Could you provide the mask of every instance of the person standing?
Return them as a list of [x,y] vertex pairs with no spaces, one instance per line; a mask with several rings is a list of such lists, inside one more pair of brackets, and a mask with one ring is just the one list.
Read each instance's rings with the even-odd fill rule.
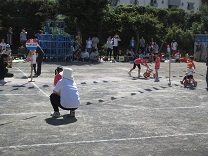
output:
[[38,56],[37,57],[36,62],[37,60],[37,73],[34,75],[38,76],[41,75],[41,68],[43,60],[45,54],[43,50],[40,46],[39,43],[36,49],[36,52]]
[[112,42],[113,40],[113,51],[114,59],[115,61],[118,55],[118,42],[121,41],[121,40],[118,34],[117,34],[113,37]]
[[145,50],[145,39],[142,37],[139,41],[139,46],[141,50],[141,52],[144,52]]
[[207,68],[206,75],[206,82],[207,86],[206,90],[208,91],[208,54],[207,52],[206,64]]
[[12,49],[13,41],[13,36],[12,27],[9,27],[7,34],[7,44],[9,44],[11,49]]
[[92,49],[96,49],[97,47],[98,42],[99,44],[99,40],[97,36],[98,35],[94,35],[92,39]]
[[26,48],[27,34],[26,30],[24,29],[26,28],[23,28],[21,33],[20,34],[20,43],[24,46],[22,47]]
[[132,50],[135,51],[136,43],[136,41],[133,36],[130,41],[130,49],[134,49]]
[[90,36],[86,41],[86,44],[87,52],[90,54],[92,50],[92,40]]
[[107,51],[107,57],[110,57],[110,61],[111,59],[113,46],[111,37],[109,36],[106,43]]
[[201,57],[202,47],[201,43],[198,41],[196,45],[195,55],[195,59],[196,61],[200,61]]
[[62,76],[63,76],[63,78],[59,80],[54,89],[53,88],[53,92],[50,96],[50,101],[54,111],[51,115],[53,117],[60,117],[61,115],[59,111],[59,107],[63,109],[64,110],[70,110],[70,112],[69,116],[71,117],[75,117],[75,111],[80,105],[80,98],[78,90],[75,82],[73,76],[73,70],[70,68],[64,68]]
[[174,39],[171,43],[172,57],[173,55],[174,57],[177,52],[178,46],[178,44]]

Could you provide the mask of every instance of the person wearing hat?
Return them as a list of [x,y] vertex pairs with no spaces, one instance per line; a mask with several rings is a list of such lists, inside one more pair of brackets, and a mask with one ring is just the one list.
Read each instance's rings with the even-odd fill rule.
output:
[[64,110],[70,110],[70,112],[69,116],[74,117],[75,117],[75,111],[80,105],[80,99],[78,90],[75,82],[73,76],[73,70],[70,68],[66,68],[59,74],[61,74],[63,78],[59,80],[54,89],[52,94],[50,96],[50,101],[54,111],[51,115],[53,117],[60,117],[61,115],[59,111],[59,107],[63,109]]
[[12,73],[8,73],[7,65],[9,64],[7,63],[8,55],[6,54],[2,54],[0,60],[0,82],[5,82],[4,79],[6,77],[13,77],[14,75]]

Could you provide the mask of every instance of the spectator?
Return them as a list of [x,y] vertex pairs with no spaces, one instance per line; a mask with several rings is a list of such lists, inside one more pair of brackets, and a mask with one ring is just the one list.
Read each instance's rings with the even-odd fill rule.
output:
[[130,49],[134,49],[132,50],[135,51],[136,45],[136,41],[133,36],[130,41]]
[[24,46],[22,47],[26,48],[27,34],[26,30],[24,29],[26,28],[23,28],[21,33],[20,34],[20,43]]
[[94,35],[92,39],[92,49],[96,49],[97,47],[98,42],[99,44],[99,40],[97,36],[98,35]]
[[12,58],[11,54],[12,56],[12,51],[9,44],[7,44],[5,54],[9,55],[8,56],[7,60],[9,64],[8,63],[8,68],[12,68]]
[[118,34],[117,34],[113,37],[112,42],[113,40],[113,49],[114,59],[115,61],[118,55],[118,42],[121,41],[121,40]]
[[10,73],[8,73],[8,68],[7,70],[8,62],[7,64],[8,55],[6,54],[2,54],[0,60],[0,83],[4,83],[7,82],[3,79],[6,77],[13,77],[14,75]]
[[90,61],[93,62],[98,62],[99,58],[98,59],[98,54],[96,53],[96,49],[93,49],[93,50],[89,57],[90,57]]
[[145,50],[145,39],[142,37],[139,41],[139,45],[142,52],[146,51]]
[[83,62],[89,62],[89,53],[86,51],[88,50],[82,49],[80,56],[80,59],[79,60]]
[[13,42],[13,36],[12,27],[9,27],[7,34],[7,44],[11,45],[10,46],[10,48],[12,48]]
[[198,41],[196,45],[195,55],[195,59],[196,61],[200,61],[201,57],[202,47],[201,43]]
[[153,50],[154,48],[154,53],[159,53],[159,45],[155,42],[154,41]]
[[135,58],[135,54],[133,50],[134,49],[131,49],[128,54],[130,62],[131,60],[132,62]]
[[207,52],[206,65],[207,66],[206,73],[206,82],[207,86],[206,90],[208,91],[208,54]]
[[175,54],[175,60],[176,58],[175,62],[181,63],[180,62],[181,55],[179,51]]
[[63,71],[63,78],[59,80],[54,89],[52,94],[50,96],[50,101],[54,111],[51,115],[53,117],[60,117],[61,115],[59,111],[59,107],[65,110],[70,110],[70,112],[69,116],[71,117],[75,117],[75,111],[80,105],[80,99],[78,90],[75,82],[73,76],[73,70],[70,68],[65,68]]
[[39,43],[36,49],[36,52],[38,56],[37,57],[37,61],[36,59],[37,63],[37,71],[36,76],[42,75],[41,74],[41,70],[43,69],[41,69],[44,56],[45,56],[45,54],[43,50],[40,46]]
[[111,60],[112,55],[113,43],[111,37],[112,36],[109,36],[106,43],[107,53],[107,57],[111,58],[109,59]]
[[177,52],[178,44],[174,39],[171,43],[172,56],[176,56],[175,55]]
[[5,39],[3,37],[0,44],[2,52],[5,53],[6,52],[6,48],[7,44],[5,43]]
[[90,36],[86,41],[86,46],[88,54],[89,53],[91,53],[92,47],[92,41]]

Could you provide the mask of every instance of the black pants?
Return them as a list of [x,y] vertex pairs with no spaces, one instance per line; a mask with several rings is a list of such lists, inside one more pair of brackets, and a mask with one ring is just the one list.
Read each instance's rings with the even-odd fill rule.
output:
[[113,46],[113,49],[114,59],[116,59],[118,54],[118,46]]
[[112,50],[113,49],[109,48],[107,50],[107,57],[110,56],[110,60],[112,55]]
[[37,60],[37,75],[40,75],[41,73],[41,67],[43,60],[44,59],[41,59]]
[[36,64],[31,65],[33,66],[34,73],[36,74],[37,73],[36,68]]
[[8,73],[8,69],[4,69],[0,70],[0,80],[4,80],[5,77],[11,77],[15,76],[11,73]]
[[51,104],[54,110],[54,112],[59,112],[59,107],[63,109],[64,110],[75,110],[78,108],[67,108],[63,107],[60,103],[60,96],[56,94],[52,93],[50,96],[50,98]]
[[206,78],[207,87],[208,89],[208,68],[207,66]]

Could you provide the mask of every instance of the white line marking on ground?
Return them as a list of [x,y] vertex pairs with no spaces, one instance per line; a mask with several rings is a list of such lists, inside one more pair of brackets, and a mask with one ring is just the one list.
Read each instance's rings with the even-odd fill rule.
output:
[[10,95],[13,96],[21,96],[30,95],[34,96],[35,95],[39,95],[37,94],[0,94],[0,96],[5,96],[3,95],[10,96]]
[[[49,97],[49,95],[48,95],[41,89],[33,82],[31,82],[35,87],[47,97]],[[25,72],[18,68],[14,67],[15,68],[17,69],[24,74],[24,76],[28,77],[26,73]],[[28,80],[29,80],[29,79],[28,78]]]
[[0,147],[0,149],[4,149],[9,148],[9,149],[20,148],[35,147],[50,146],[70,145],[68,144],[83,144],[94,143],[111,142],[128,141],[140,140],[153,139],[163,138],[176,137],[186,137],[191,136],[191,137],[195,136],[204,135],[208,135],[208,133],[189,133],[185,134],[179,134],[169,135],[153,136],[144,137],[132,138],[126,138],[116,139],[96,140],[80,141],[63,142],[57,143],[53,143],[39,144],[23,145],[6,146],[4,146]]
[[[92,112],[96,112],[111,111],[118,111],[116,110],[122,111],[120,110],[125,111],[127,111],[132,110],[130,111],[143,110],[151,111],[155,110],[153,111],[158,110],[170,110],[185,109],[200,109],[207,108],[207,106],[194,106],[190,107],[171,107],[155,108],[141,107],[139,107],[135,108],[137,107],[126,109],[127,108],[114,109],[110,109],[94,110],[89,110]],[[4,114],[0,114],[0,116],[12,116],[27,115],[45,114],[47,113],[48,115],[48,112],[29,112],[27,113],[18,113]],[[79,110],[81,109],[77,110],[79,112],[86,112],[86,110]],[[64,115],[65,110],[61,111],[59,112],[61,113],[63,112]]]

